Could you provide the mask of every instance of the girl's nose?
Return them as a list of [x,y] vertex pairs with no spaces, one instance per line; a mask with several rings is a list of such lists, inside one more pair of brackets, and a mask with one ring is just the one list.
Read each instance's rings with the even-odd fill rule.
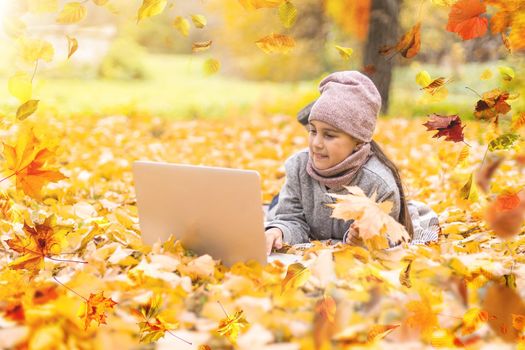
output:
[[323,146],[322,139],[321,135],[318,134],[313,137],[312,144],[315,148],[321,149]]

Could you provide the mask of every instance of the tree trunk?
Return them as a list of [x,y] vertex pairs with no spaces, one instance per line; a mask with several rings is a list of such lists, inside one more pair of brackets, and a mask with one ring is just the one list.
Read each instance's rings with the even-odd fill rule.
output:
[[371,4],[370,13],[369,27],[365,49],[363,63],[365,70],[377,87],[382,97],[382,113],[387,113],[389,101],[389,92],[391,81],[393,64],[393,60],[385,58],[385,56],[379,54],[379,49],[386,45],[395,45],[399,38],[399,24],[398,19],[402,0],[372,0]]

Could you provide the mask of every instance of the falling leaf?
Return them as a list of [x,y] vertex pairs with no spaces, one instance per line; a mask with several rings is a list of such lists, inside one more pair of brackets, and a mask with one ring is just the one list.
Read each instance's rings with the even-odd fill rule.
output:
[[512,314],[512,324],[515,329],[521,332],[525,329],[525,315],[522,315]]
[[23,120],[25,119],[34,113],[37,109],[38,108],[39,100],[28,100],[20,106],[18,108],[16,114],[17,119],[19,120]]
[[474,201],[478,198],[475,186],[471,186],[473,185],[473,173],[471,173],[469,177],[467,182],[465,184],[460,190],[460,191],[459,195],[462,200],[470,201]]
[[460,152],[457,160],[456,165],[465,165],[468,158],[470,154],[470,147],[466,145],[465,145]]
[[54,50],[52,45],[48,42],[44,40],[36,39],[20,38],[18,41],[20,48],[19,50],[21,58],[26,62],[30,64],[34,64],[38,59],[42,59],[47,62],[51,62],[53,58],[54,54]]
[[405,305],[405,308],[410,314],[405,321],[409,327],[417,328],[421,330],[424,335],[430,335],[438,324],[436,313],[432,309],[432,307],[429,301],[425,299],[419,301],[412,301]]
[[512,119],[512,124],[511,129],[514,131],[516,131],[524,126],[525,126],[525,112],[522,112],[515,114]]
[[188,20],[180,16],[177,16],[174,21],[173,24],[174,27],[184,36],[188,36],[189,34],[190,25]]
[[144,0],[138,12],[138,16],[137,23],[143,19],[148,18],[161,14],[164,10],[167,4],[167,0]]
[[509,67],[505,66],[500,66],[498,68],[500,75],[504,81],[510,81],[515,78],[515,73],[513,69]]
[[207,23],[207,21],[205,16],[196,14],[197,15],[191,15],[191,19],[195,26],[197,28],[201,29],[205,27]]
[[281,34],[273,33],[269,35],[260,39],[260,40],[256,41],[256,45],[267,54],[275,52],[283,53],[285,54],[295,47],[295,40],[291,37]]
[[501,113],[503,115],[507,113],[511,110],[511,106],[506,101],[512,98],[508,92],[502,91],[498,89],[495,89],[482,94],[482,99],[477,102],[475,109],[474,115],[477,119],[486,120],[492,120],[497,124],[498,117]]
[[18,138],[15,147],[4,143],[4,157],[6,160],[7,170],[10,171],[9,176],[15,175],[16,181],[16,188],[22,190],[28,195],[36,199],[41,199],[41,188],[48,182],[61,180],[66,178],[63,174],[56,170],[48,167],[48,163],[53,159],[54,153],[49,149],[42,146],[40,142],[35,136],[32,130],[28,132],[22,132]]
[[212,350],[210,346],[208,345],[200,345],[198,349],[199,350]]
[[98,325],[102,324],[106,324],[106,312],[112,309],[117,303],[113,300],[111,298],[107,298],[103,296],[104,291],[94,294],[91,293],[85,305],[84,304],[85,312],[83,317],[84,323],[84,329],[87,330],[91,322],[94,321],[98,323]]
[[7,245],[14,251],[23,255],[8,264],[12,269],[24,269],[36,272],[43,268],[44,258],[59,254],[65,245],[65,236],[60,231],[56,232],[53,227],[55,220],[55,216],[50,216],[41,224],[35,224],[34,228],[25,223],[23,227],[25,235],[15,234],[13,239],[6,240]]
[[29,12],[35,14],[49,13],[56,12],[58,8],[58,0],[28,0],[27,4]]
[[81,21],[86,17],[87,11],[86,7],[79,2],[70,2],[65,5],[63,9],[59,14],[57,18],[56,22],[62,24],[70,24],[77,23]]
[[32,86],[31,79],[28,74],[22,71],[18,71],[16,74],[9,78],[8,83],[8,89],[10,93],[20,101],[20,103],[24,103],[30,99],[32,95]]
[[506,133],[502,135],[493,140],[491,140],[488,146],[488,150],[492,152],[492,151],[499,150],[507,150],[509,149],[513,146],[516,141],[520,139],[520,135],[519,134],[511,133]]
[[400,326],[399,324],[394,324],[396,325],[376,325],[371,328],[368,333],[367,340],[370,343],[381,339],[385,337],[394,330]]
[[358,231],[359,236],[368,248],[373,249],[383,249],[389,247],[389,240],[393,246],[403,242],[407,242],[410,238],[403,225],[402,225],[389,215],[393,207],[393,203],[389,201],[378,203],[375,202],[375,192],[369,199],[365,194],[362,189],[356,186],[345,186],[349,193],[346,195],[328,194],[337,199],[336,204],[326,204],[333,209],[331,217],[347,220],[354,220],[352,227]]
[[487,32],[488,26],[488,19],[480,16],[486,12],[486,8],[485,4],[478,0],[458,0],[452,7],[450,12],[446,29],[448,31],[457,33],[463,40],[467,40],[483,36]]
[[341,57],[345,60],[349,60],[351,56],[353,53],[353,49],[351,48],[347,48],[336,45],[335,46],[335,47],[338,51]]
[[465,126],[461,124],[461,120],[458,115],[444,116],[436,114],[429,115],[430,120],[423,124],[428,130],[426,131],[435,130],[439,131],[432,138],[438,138],[444,136],[446,141],[461,142],[464,140],[463,130]]
[[462,332],[463,335],[471,334],[477,330],[481,326],[479,325],[488,321],[488,313],[480,308],[472,308],[465,313],[463,317]]
[[488,155],[485,160],[477,171],[476,176],[476,183],[484,192],[488,192],[489,188],[490,181],[493,175],[504,159],[504,157],[497,155]]
[[216,59],[210,58],[204,62],[204,71],[206,75],[212,75],[217,73],[220,69],[220,61]]
[[492,202],[487,207],[485,213],[485,219],[489,226],[497,236],[504,238],[509,238],[519,233],[523,224],[525,221],[525,190],[522,190],[517,193],[505,193],[501,194]]
[[300,263],[295,263],[288,266],[287,272],[285,277],[281,283],[281,293],[291,289],[295,289],[301,287],[309,278],[311,274],[311,271]]
[[525,314],[525,305],[519,294],[515,290],[504,285],[492,282],[487,288],[481,307],[488,313],[489,317],[487,322],[492,330],[501,338],[506,341],[510,341],[515,342],[518,337],[518,331],[512,327],[512,314]]
[[492,76],[493,75],[491,70],[489,69],[485,69],[482,73],[480,77],[481,80],[487,80],[491,78]]
[[314,307],[314,329],[313,333],[315,348],[318,349],[326,349],[330,344],[335,328],[336,302],[331,296],[325,296],[317,301]]
[[241,4],[246,10],[250,10],[264,8],[274,8],[280,6],[283,1],[286,1],[284,0],[238,0]]
[[416,83],[422,87],[428,86],[432,81],[430,74],[427,71],[423,70],[424,71],[420,71],[416,76]]
[[289,0],[285,0],[279,7],[279,17],[281,21],[285,28],[291,28],[295,23],[297,19],[297,9]]
[[388,55],[393,52],[400,53],[403,57],[407,58],[411,58],[417,55],[420,49],[421,42],[420,41],[420,32],[421,22],[417,22],[411,29],[411,30],[403,35],[399,41],[395,46],[385,47],[380,49],[379,53],[383,55]]
[[430,82],[428,85],[421,88],[430,94],[433,95],[441,89],[442,89],[444,85],[450,81],[451,80],[448,80],[444,77],[439,77]]
[[193,42],[192,45],[192,51],[193,53],[200,52],[208,50],[211,46],[212,45],[212,41],[210,40],[202,42]]
[[67,35],[66,35],[68,43],[68,59],[77,51],[78,47],[78,42],[76,38],[73,38]]
[[220,335],[226,336],[232,344],[236,344],[238,335],[243,329],[249,325],[243,314],[242,310],[236,312],[233,316],[228,316],[220,321],[217,331]]

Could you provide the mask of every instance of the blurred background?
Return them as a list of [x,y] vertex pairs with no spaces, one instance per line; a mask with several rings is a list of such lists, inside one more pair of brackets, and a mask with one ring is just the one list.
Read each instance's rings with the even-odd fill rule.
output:
[[[34,67],[25,65],[17,57],[15,32],[25,30],[15,21],[22,8],[26,11],[20,18],[26,25],[25,36],[47,40],[54,46],[54,58],[50,63],[40,60],[33,85],[33,98],[41,100],[39,109],[54,108],[65,113],[87,111],[110,113],[117,111],[143,111],[171,119],[189,119],[239,117],[256,113],[283,113],[293,115],[318,96],[317,85],[323,76],[337,70],[355,69],[368,72],[380,88],[384,102],[383,114],[395,117],[425,116],[430,113],[458,113],[463,118],[471,118],[478,96],[467,87],[481,94],[502,84],[496,69],[501,66],[511,66],[516,72],[516,79],[506,84],[506,88],[525,93],[523,53],[508,54],[499,36],[488,34],[481,38],[463,41],[455,34],[445,30],[450,8],[442,5],[448,1],[394,0],[304,0],[293,2],[298,11],[298,19],[291,28],[285,28],[280,22],[277,8],[245,9],[238,0],[170,1],[163,13],[137,22],[137,11],[142,4],[142,0],[111,0],[101,7],[90,1],[83,3],[87,10],[87,17],[79,23],[64,25],[56,23],[57,12],[69,1],[41,0],[42,8],[35,7],[35,1],[0,0],[0,43],[2,50],[0,57],[0,109],[5,113],[12,113],[20,103],[8,93],[7,84],[9,77],[19,70],[32,74]],[[420,53],[412,59],[407,59],[398,54],[390,58],[378,54],[378,48],[393,44],[418,21],[422,23]],[[426,100],[414,77],[422,70],[427,70],[433,79],[442,76],[452,80],[447,84],[448,96],[441,100]],[[297,43],[291,52],[267,54],[256,46],[255,41],[273,32],[291,35]],[[207,24],[202,30],[191,25],[186,37],[173,24],[177,15],[189,19],[194,13],[206,16]],[[202,65],[210,57],[221,62],[220,70],[214,75],[206,75]],[[79,44],[77,52],[69,59],[66,35],[76,38]],[[211,48],[203,52],[192,53],[192,43],[212,40]],[[349,60],[343,59],[334,45],[354,49]],[[495,71],[492,80],[481,81],[480,76],[488,68]]]

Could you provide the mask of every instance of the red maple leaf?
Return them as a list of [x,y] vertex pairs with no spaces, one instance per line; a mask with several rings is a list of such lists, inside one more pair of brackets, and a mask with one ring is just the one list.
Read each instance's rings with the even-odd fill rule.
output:
[[432,138],[438,138],[445,135],[447,141],[460,142],[464,141],[463,129],[465,126],[461,124],[461,120],[458,115],[444,116],[436,114],[431,114],[433,115],[429,115],[429,119],[426,123],[422,124],[427,127],[427,130],[435,130],[439,131]]

